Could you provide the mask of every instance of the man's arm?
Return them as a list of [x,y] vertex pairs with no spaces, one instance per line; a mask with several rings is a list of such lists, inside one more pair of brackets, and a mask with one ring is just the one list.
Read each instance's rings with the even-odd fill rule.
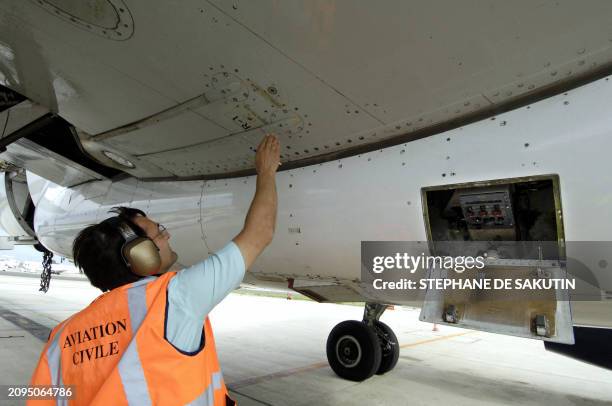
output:
[[280,147],[278,139],[272,135],[267,135],[260,144],[257,150],[255,162],[257,172],[256,191],[245,220],[244,228],[233,240],[241,251],[245,264],[245,269],[249,269],[255,260],[272,240],[275,228],[277,209],[277,197],[275,177],[280,161]]
[[170,282],[168,293],[169,305],[168,309],[166,339],[173,345],[183,351],[194,351],[198,349],[202,333],[202,323],[207,314],[228,294],[239,285],[244,276],[244,272],[271,241],[274,232],[277,202],[275,182],[275,174],[279,164],[280,153],[278,140],[272,136],[266,136],[258,148],[256,156],[257,180],[257,189],[246,218],[243,230],[224,248],[203,261],[178,273]]

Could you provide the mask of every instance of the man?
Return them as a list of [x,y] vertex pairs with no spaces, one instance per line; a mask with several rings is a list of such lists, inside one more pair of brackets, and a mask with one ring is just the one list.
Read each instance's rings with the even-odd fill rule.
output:
[[[279,165],[280,147],[277,138],[268,134],[262,141],[256,153],[257,187],[243,229],[227,246],[201,263],[178,272],[168,272],[178,257],[169,246],[170,233],[139,210],[127,208],[114,208],[117,216],[86,228],[75,239],[73,249],[75,264],[81,267],[93,285],[106,292],[84,309],[58,325],[51,333],[32,378],[32,385],[56,385],[74,388],[72,403],[82,405],[154,404],[165,405],[226,405],[235,404],[228,396],[218,363],[212,330],[207,313],[241,282],[245,271],[272,240],[275,225],[277,206],[275,175]],[[57,404],[55,400],[46,403]],[[44,401],[30,401],[37,404]]]

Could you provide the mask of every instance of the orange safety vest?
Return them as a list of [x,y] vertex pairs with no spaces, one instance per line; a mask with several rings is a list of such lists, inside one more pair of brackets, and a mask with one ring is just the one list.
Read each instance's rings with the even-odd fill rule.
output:
[[199,350],[192,353],[182,352],[165,339],[167,308],[167,287],[175,272],[170,272],[158,277],[148,277],[133,283],[116,288],[98,297],[86,308],[58,325],[51,333],[32,378],[31,385],[73,386],[75,394],[72,400],[30,400],[27,404],[40,405],[187,405],[225,406],[236,404],[229,398],[217,357],[212,329],[207,317],[204,324],[202,342]]

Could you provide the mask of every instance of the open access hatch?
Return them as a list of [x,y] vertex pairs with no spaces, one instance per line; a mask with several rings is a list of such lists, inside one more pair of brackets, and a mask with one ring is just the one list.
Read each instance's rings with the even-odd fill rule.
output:
[[[490,280],[491,286],[498,285],[499,289],[484,288],[476,283],[476,288],[428,289],[419,318],[423,321],[511,335],[572,344],[574,340],[568,290],[564,283],[555,283],[544,289],[521,289],[522,282],[540,280],[544,284],[566,279],[564,234],[558,175],[537,176],[422,188],[422,200],[430,253],[435,256],[470,257],[481,257],[481,268],[458,272],[434,266],[428,270],[428,279],[450,279],[460,282]],[[511,280],[510,285],[504,286],[500,281]]]

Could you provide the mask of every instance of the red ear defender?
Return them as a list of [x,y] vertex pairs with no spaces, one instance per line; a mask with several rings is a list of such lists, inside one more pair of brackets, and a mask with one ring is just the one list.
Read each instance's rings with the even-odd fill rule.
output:
[[161,259],[159,254],[159,250],[155,244],[150,238],[138,236],[128,223],[117,217],[116,227],[124,239],[124,242],[121,248],[121,254],[124,261],[131,271],[131,272],[140,276],[149,276],[159,273],[161,266]]

